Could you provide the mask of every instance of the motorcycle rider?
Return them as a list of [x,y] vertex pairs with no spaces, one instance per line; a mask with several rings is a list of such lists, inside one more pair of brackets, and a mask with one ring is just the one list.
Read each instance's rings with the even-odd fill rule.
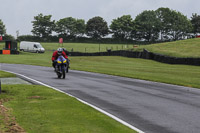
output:
[[67,51],[64,47],[63,50],[66,54],[68,57],[69,55],[69,51]]
[[[62,48],[66,55],[69,56],[70,55],[69,51],[68,51],[64,48]],[[69,63],[70,65],[70,60],[68,58],[67,60],[68,68],[70,68]]]
[[58,48],[57,50],[53,52],[52,59],[52,66],[55,68],[57,62],[57,58],[61,55],[67,60],[68,68],[70,68],[69,65],[69,61],[68,57],[64,51],[63,52],[63,48]]

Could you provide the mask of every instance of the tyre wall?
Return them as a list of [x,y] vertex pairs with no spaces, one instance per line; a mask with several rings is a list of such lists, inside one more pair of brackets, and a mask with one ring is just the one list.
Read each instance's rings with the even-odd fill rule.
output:
[[148,51],[144,49],[143,52],[137,52],[121,50],[117,51],[98,52],[94,53],[88,53],[74,52],[70,52],[70,55],[73,56],[120,56],[132,58],[140,58],[153,60],[164,63],[172,64],[176,64],[193,65],[200,66],[200,58],[184,58],[172,57],[159,54],[151,52]]

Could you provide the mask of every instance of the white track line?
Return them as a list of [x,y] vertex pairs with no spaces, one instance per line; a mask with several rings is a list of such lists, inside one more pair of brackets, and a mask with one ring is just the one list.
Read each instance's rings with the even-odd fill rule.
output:
[[60,90],[56,88],[43,83],[39,81],[33,79],[21,74],[9,71],[3,70],[4,71],[15,74],[27,79],[37,83],[44,86],[51,88],[62,93],[67,94],[67,95],[77,99],[79,101],[93,108],[106,115],[110,117],[124,125],[138,132],[139,133],[144,133],[144,132],[137,128],[124,121],[117,117],[97,107],[89,103],[74,96],[70,94]]

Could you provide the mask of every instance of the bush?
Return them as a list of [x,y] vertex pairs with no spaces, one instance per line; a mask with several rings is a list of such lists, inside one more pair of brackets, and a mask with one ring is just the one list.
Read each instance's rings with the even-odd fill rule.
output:
[[7,40],[11,41],[15,41],[15,40],[14,36],[7,34],[3,37],[3,40],[7,41]]

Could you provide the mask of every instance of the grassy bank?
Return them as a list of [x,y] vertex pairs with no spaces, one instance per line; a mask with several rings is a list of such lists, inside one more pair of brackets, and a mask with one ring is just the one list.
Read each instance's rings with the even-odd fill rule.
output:
[[200,58],[200,51],[199,53],[200,45],[200,38],[194,38],[196,39],[191,39],[178,41],[172,42],[161,43],[149,45],[141,45],[137,47],[139,48],[135,48],[135,50],[140,51],[144,48],[152,52],[175,57],[191,57]]

